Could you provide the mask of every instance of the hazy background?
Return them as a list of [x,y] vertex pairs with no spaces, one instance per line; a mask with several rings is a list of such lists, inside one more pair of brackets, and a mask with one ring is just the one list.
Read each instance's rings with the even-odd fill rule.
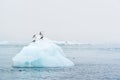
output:
[[113,43],[120,43],[120,0],[0,0],[0,41],[5,41],[3,40],[10,41],[31,41],[31,38],[33,34],[38,32],[40,31],[44,31],[47,37],[48,37],[54,40],[62,40],[77,41],[87,43],[106,43],[104,42]]

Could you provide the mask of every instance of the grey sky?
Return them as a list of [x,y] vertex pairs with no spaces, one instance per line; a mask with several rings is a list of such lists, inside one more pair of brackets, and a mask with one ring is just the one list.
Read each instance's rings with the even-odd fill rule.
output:
[[7,41],[30,41],[33,34],[38,32],[40,31],[44,31],[47,37],[48,37],[54,40],[67,40],[71,41],[88,42],[93,42],[91,43],[98,42],[119,42],[120,44],[120,0],[0,0],[0,41],[6,40]]

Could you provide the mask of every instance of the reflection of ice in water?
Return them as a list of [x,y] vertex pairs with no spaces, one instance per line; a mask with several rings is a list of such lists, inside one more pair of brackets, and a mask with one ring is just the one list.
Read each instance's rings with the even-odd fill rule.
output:
[[36,42],[33,42],[31,43],[27,46],[23,48],[21,52],[16,55],[13,59],[13,63],[15,64],[12,64],[16,67],[62,67],[73,66],[74,64],[68,59],[64,56],[64,53],[60,47],[55,44],[50,40],[46,38],[42,39],[40,39],[39,35],[36,39]]

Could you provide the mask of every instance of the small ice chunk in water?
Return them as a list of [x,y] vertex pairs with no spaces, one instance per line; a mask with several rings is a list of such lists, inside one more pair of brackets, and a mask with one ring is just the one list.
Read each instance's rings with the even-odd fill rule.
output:
[[62,67],[73,66],[74,64],[73,62],[66,58],[63,51],[60,47],[55,44],[50,40],[46,38],[40,40],[38,40],[35,42],[30,43],[30,44],[22,49],[20,53],[19,53],[14,57],[13,58],[13,66],[16,67]]

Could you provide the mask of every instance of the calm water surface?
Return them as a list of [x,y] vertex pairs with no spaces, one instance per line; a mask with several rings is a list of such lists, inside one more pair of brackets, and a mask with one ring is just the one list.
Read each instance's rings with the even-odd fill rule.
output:
[[61,46],[63,49],[67,57],[75,63],[75,66],[71,67],[61,68],[13,68],[12,65],[12,57],[20,51],[23,47],[24,46],[16,45],[0,45],[0,80],[120,80],[120,48],[118,47],[110,47],[99,46],[83,45],[77,46],[79,45],[69,46],[63,45]]

